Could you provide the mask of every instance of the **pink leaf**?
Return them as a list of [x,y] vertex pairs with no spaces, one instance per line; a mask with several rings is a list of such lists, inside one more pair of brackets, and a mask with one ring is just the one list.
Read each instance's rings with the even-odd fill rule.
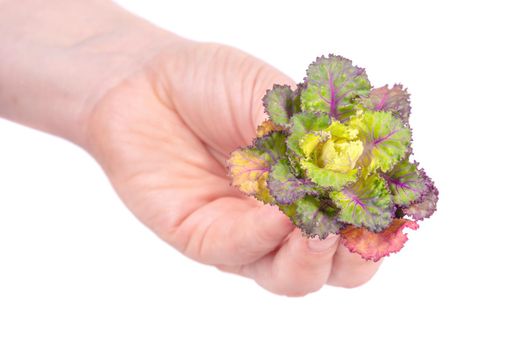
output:
[[351,225],[340,231],[343,240],[343,244],[352,252],[359,254],[363,259],[377,261],[391,253],[398,252],[403,247],[405,242],[408,240],[407,235],[402,231],[406,227],[415,230],[418,228],[418,224],[413,221],[405,219],[394,219],[390,225],[386,229],[381,232],[377,233],[372,232],[363,227],[356,227]]

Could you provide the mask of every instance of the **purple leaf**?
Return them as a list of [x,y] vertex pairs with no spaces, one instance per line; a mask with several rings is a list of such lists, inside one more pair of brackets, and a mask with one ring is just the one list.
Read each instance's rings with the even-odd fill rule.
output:
[[399,206],[405,207],[421,198],[422,194],[427,190],[426,179],[422,177],[419,172],[416,164],[411,163],[407,160],[403,160],[395,165],[393,169],[387,173],[381,175],[386,181],[393,196],[394,203]]
[[429,217],[436,211],[437,207],[437,202],[439,198],[439,192],[435,185],[433,181],[424,171],[425,170],[420,170],[420,174],[424,179],[427,189],[418,201],[407,208],[403,209],[404,214],[411,216],[414,220],[422,220]]
[[265,112],[276,125],[283,126],[288,126],[291,116],[300,111],[300,93],[302,86],[295,91],[293,91],[289,85],[281,85],[275,84],[271,90],[267,90],[266,94],[263,98],[263,103],[265,110]]
[[341,120],[346,119],[355,111],[355,105],[354,101],[356,97],[367,96],[371,87],[364,69],[354,66],[351,61],[340,56],[330,55],[328,57],[322,56],[310,65],[307,71],[307,76],[305,80],[307,87],[303,92],[301,98],[302,107],[304,111],[310,111],[327,113],[330,117]]
[[372,89],[369,96],[363,99],[363,103],[366,108],[377,111],[387,111],[392,113],[396,117],[402,120],[404,124],[408,124],[411,109],[410,104],[410,96],[406,89],[405,90],[401,84],[396,84],[390,89],[388,85],[378,88]]
[[316,194],[315,184],[306,179],[298,179],[293,173],[287,161],[284,159],[272,166],[268,180],[268,187],[271,194],[276,200],[278,203],[285,204],[290,204],[294,202],[308,194]]
[[312,196],[306,196],[296,202],[295,216],[291,218],[294,222],[304,233],[310,237],[314,237],[317,236],[322,239],[327,237],[330,233],[337,234],[343,225],[337,221],[336,212],[318,199]]

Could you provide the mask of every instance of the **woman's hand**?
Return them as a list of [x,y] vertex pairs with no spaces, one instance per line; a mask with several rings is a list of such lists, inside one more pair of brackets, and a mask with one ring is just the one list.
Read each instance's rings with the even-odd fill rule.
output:
[[334,236],[322,241],[306,239],[276,207],[265,206],[232,188],[225,167],[225,161],[232,150],[250,143],[254,137],[257,125],[265,119],[261,99],[267,89],[275,83],[294,84],[291,80],[275,69],[247,54],[227,46],[182,41],[167,47],[137,71],[108,92],[98,103],[89,121],[89,149],[104,168],[120,196],[135,215],[162,238],[188,256],[200,262],[214,265],[223,270],[236,273],[252,278],[263,287],[276,293],[290,295],[301,295],[318,290],[326,283],[348,287],[356,286],[368,280],[377,269],[378,264],[364,261],[338,244],[338,237]]
[[105,1],[71,2],[67,0],[51,0],[45,3],[29,0],[22,2],[12,0],[0,2],[0,54],[7,58],[0,65],[0,80],[4,83],[0,92],[0,114],[14,121],[64,137],[84,147],[101,165],[123,201],[136,216],[163,239],[194,260],[251,278],[271,292],[288,295],[302,295],[318,290],[326,283],[346,287],[358,286],[371,278],[380,264],[365,261],[339,244],[337,235],[322,241],[305,238],[281,212],[243,195],[230,185],[224,163],[232,149],[251,143],[258,125],[265,118],[261,100],[266,90],[276,83],[294,84],[289,78],[263,62],[238,50],[221,45],[191,42],[161,30]]

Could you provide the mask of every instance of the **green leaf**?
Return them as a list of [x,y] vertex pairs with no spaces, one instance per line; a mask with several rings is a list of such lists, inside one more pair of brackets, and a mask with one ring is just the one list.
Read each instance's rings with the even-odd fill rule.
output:
[[305,196],[307,194],[316,194],[316,189],[314,184],[310,181],[306,179],[298,179],[292,172],[292,170],[287,160],[284,159],[272,166],[268,181],[268,187],[272,196],[273,196],[279,204],[290,204]]
[[292,115],[300,111],[300,96],[296,93],[287,85],[279,85],[275,84],[271,90],[267,90],[266,94],[263,98],[263,104],[266,112],[274,123],[280,126],[288,126]]
[[306,171],[307,176],[315,183],[320,186],[327,188],[340,189],[345,185],[356,180],[358,175],[358,169],[356,168],[344,173],[329,169],[330,168],[323,168],[319,167],[311,161],[306,160],[302,160],[301,165]]
[[336,211],[327,204],[312,196],[306,196],[296,202],[295,215],[292,219],[297,226],[307,235],[311,237],[317,236],[322,239],[331,233],[337,234],[342,226],[337,220]]
[[392,198],[385,181],[377,175],[371,175],[364,179],[361,179],[355,183],[344,187],[341,191],[334,191],[330,193],[330,197],[336,206],[341,209],[338,217],[340,221],[359,227],[363,226],[372,231],[379,232],[388,226],[392,220],[393,216],[393,208]]
[[363,142],[364,148],[363,153],[358,161],[358,165],[362,167],[365,176],[379,169],[386,173],[391,170],[395,164],[405,157],[411,141],[411,131],[403,125],[400,119],[396,118],[389,112],[373,112],[367,111],[362,115],[351,120],[349,124],[359,130],[359,139]]
[[355,98],[359,96],[367,96],[370,90],[371,86],[364,69],[354,66],[351,61],[340,56],[330,55],[328,57],[322,56],[310,65],[307,71],[307,87],[303,92],[301,97],[303,110],[306,111],[327,113],[331,117],[341,120],[346,119],[355,112]]
[[286,155],[286,135],[281,131],[274,131],[266,135],[255,140],[254,145],[257,149],[267,154],[270,158],[272,164],[276,162],[280,159]]
[[287,140],[287,144],[288,148],[299,156],[303,156],[304,155],[301,149],[300,144],[301,139],[308,133],[315,131],[320,131],[326,129],[330,125],[331,121],[329,116],[324,114],[318,115],[311,113],[301,113],[293,116],[291,120],[292,123],[290,133]]
[[386,181],[393,196],[393,200],[396,205],[403,207],[405,207],[419,199],[426,190],[427,188],[424,178],[420,175],[416,165],[405,159],[394,166],[392,170],[386,174],[381,175]]

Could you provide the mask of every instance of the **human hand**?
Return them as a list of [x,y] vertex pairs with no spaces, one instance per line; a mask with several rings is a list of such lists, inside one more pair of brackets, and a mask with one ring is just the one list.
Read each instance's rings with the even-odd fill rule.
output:
[[87,150],[102,166],[119,195],[136,216],[163,239],[191,258],[250,278],[272,292],[289,295],[303,295],[321,288],[325,284],[352,287],[364,283],[374,274],[379,264],[365,261],[340,246],[336,237],[322,241],[306,239],[276,207],[269,207],[243,195],[231,186],[225,168],[225,160],[233,149],[250,143],[255,135],[256,126],[265,118],[261,98],[274,83],[293,84],[290,79],[266,64],[238,50],[221,45],[197,43],[182,39],[128,13],[109,1],[86,1],[52,0],[44,2],[7,0],[0,3],[0,82],[0,115],[20,123],[69,139]]
[[140,69],[127,77],[101,98],[89,118],[87,148],[101,164],[119,195],[134,214],[163,239],[194,260],[254,279],[261,286],[275,293],[296,296],[316,291],[326,284],[347,287],[357,286],[371,278],[380,264],[365,261],[339,244],[338,235],[322,240],[306,239],[276,207],[265,206],[232,188],[225,167],[225,160],[233,149],[250,143],[254,137],[257,125],[265,119],[261,98],[274,83],[294,84],[289,78],[268,65],[238,50],[223,45],[178,41],[161,50]]

